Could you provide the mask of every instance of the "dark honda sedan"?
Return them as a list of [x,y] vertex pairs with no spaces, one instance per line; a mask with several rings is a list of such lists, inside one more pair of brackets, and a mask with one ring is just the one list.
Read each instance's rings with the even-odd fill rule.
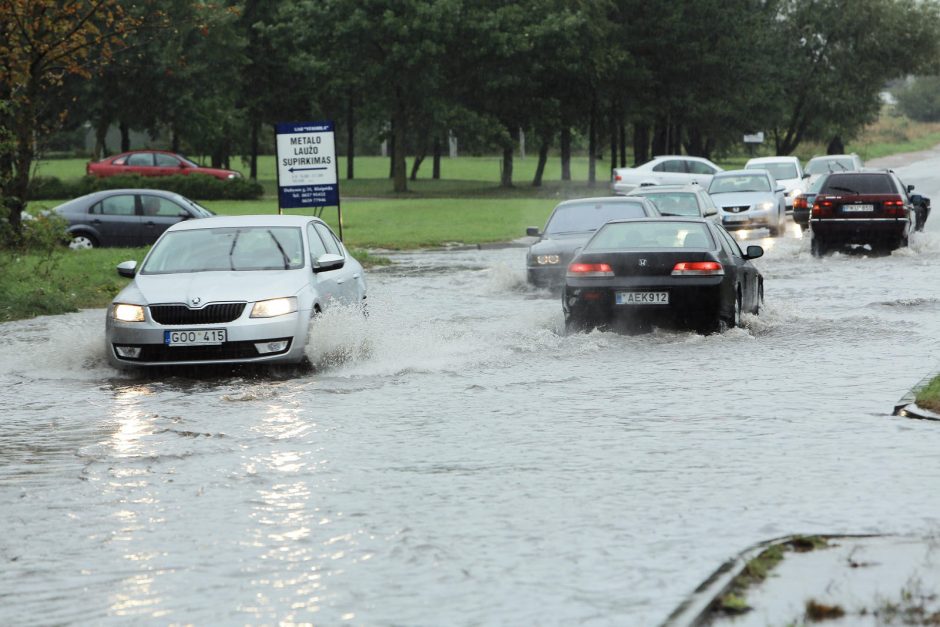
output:
[[598,228],[610,220],[660,216],[659,212],[651,201],[645,198],[616,196],[578,199],[563,202],[555,207],[542,232],[536,227],[528,227],[527,235],[540,237],[539,241],[529,248],[527,256],[527,280],[532,286],[559,289],[563,286],[567,266],[578,248],[582,247]]
[[54,208],[54,212],[69,222],[68,233],[72,236],[71,248],[76,249],[102,247],[135,247],[153,244],[160,235],[171,226],[183,220],[210,217],[215,214],[194,201],[173,192],[147,189],[116,189],[96,192],[74,199]]
[[708,333],[740,325],[743,312],[758,313],[763,299],[763,278],[751,260],[763,256],[763,248],[752,245],[743,253],[736,241],[724,228],[705,219],[683,218],[613,220],[599,229],[568,267],[563,297],[563,305],[567,330],[574,331],[611,327],[635,330],[655,325],[678,326]]

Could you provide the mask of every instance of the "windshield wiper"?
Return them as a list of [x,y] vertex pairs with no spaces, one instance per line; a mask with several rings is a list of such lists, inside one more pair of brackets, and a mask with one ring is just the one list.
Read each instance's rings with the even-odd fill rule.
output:
[[233,260],[233,253],[241,231],[236,231],[235,237],[234,237],[230,248],[229,255],[230,270],[235,270]]
[[284,261],[284,268],[285,270],[289,269],[290,265],[290,260],[288,256],[284,250],[282,246],[271,230],[267,230],[267,232],[273,240],[281,254]]
[[829,189],[842,191],[855,194],[856,195],[860,195],[860,192],[846,187],[837,186],[833,186]]

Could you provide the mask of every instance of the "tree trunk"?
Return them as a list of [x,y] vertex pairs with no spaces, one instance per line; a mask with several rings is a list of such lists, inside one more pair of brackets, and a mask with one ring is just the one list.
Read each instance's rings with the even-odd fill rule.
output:
[[393,188],[396,193],[403,193],[408,191],[407,182],[407,174],[405,156],[405,143],[406,111],[402,96],[400,92],[401,87],[397,87],[398,92],[396,101],[394,128],[393,133],[395,141],[395,151],[393,159],[393,177],[394,183]]
[[842,140],[840,135],[834,135],[831,139],[827,147],[827,154],[831,155],[836,154],[845,154],[845,148]]
[[705,150],[704,145],[704,139],[700,129],[696,127],[688,128],[688,138],[685,145],[686,151],[689,155],[702,157]]
[[538,152],[538,162],[532,184],[533,187],[541,187],[545,168],[551,143],[550,139],[543,139]]
[[98,160],[108,155],[107,140],[107,132],[110,126],[110,118],[103,116],[98,121],[95,131],[95,135],[96,141],[93,155],[95,160]]
[[355,137],[354,99],[353,94],[351,91],[348,96],[346,125],[347,123],[347,135],[346,148],[347,168],[346,177],[349,181],[354,179]]
[[130,136],[129,125],[124,121],[119,122],[119,127],[121,138],[121,152],[126,152],[130,150]]
[[257,180],[259,144],[260,127],[260,123],[257,119],[252,121],[250,135],[250,153],[249,158],[250,178],[253,180]]
[[416,155],[411,169],[410,178],[413,182],[416,180],[419,169],[425,158],[425,154],[421,153],[421,154]]
[[620,144],[619,167],[626,167],[627,162],[626,151],[626,126],[622,122],[619,126],[619,142]]
[[618,143],[619,139],[618,128],[614,117],[612,116],[610,128],[610,153],[609,172],[612,173],[613,169],[617,167],[617,158],[619,150],[619,145]]
[[442,147],[441,142],[439,137],[435,137],[433,143],[433,154],[432,177],[435,181],[441,179],[441,167]]
[[650,129],[648,124],[636,122],[634,126],[633,144],[634,166],[639,165],[648,161],[650,154]]
[[571,157],[571,127],[566,123],[564,123],[560,133],[560,149],[561,171],[561,181],[571,181],[571,169],[570,165]]
[[592,184],[596,181],[596,165],[598,145],[597,130],[597,102],[596,95],[592,95],[592,99],[589,112],[589,143],[588,150],[589,154],[588,173],[588,182]]
[[396,148],[395,143],[396,139],[395,124],[394,118],[390,123],[390,133],[388,137],[389,174],[390,179],[394,178],[395,168],[395,156]]
[[171,151],[175,153],[179,153],[180,149],[180,138],[177,131],[174,127],[171,133]]
[[512,181],[513,171],[513,157],[514,149],[512,145],[507,146],[509,147],[504,147],[503,152],[500,187],[505,188],[509,188],[513,187]]
[[681,154],[682,150],[682,126],[677,124],[672,126],[671,131],[671,135],[670,154]]

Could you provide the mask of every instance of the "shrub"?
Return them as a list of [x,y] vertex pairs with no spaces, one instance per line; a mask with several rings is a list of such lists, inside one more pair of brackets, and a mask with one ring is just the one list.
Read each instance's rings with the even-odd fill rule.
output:
[[194,200],[248,200],[260,198],[263,194],[263,188],[258,182],[247,179],[220,180],[210,176],[201,175],[158,177],[145,177],[137,175],[123,175],[104,178],[87,176],[71,181],[63,181],[55,177],[35,177],[30,182],[30,200],[68,199],[105,189],[141,188],[173,191]]

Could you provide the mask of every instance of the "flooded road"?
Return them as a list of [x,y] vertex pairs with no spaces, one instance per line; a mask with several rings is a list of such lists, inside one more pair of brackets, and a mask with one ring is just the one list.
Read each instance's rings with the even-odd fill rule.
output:
[[[661,331],[633,338],[598,332],[564,337],[559,299],[524,286],[524,249],[400,254],[392,268],[370,272],[370,318],[336,312],[318,324],[310,353],[315,371],[266,374],[240,371],[177,378],[116,373],[104,362],[103,309],[0,325],[0,565],[0,624],[128,623],[445,625],[518,624],[650,625],[659,622],[722,561],[753,542],[790,533],[940,533],[938,426],[887,415],[903,392],[937,365],[940,318],[940,216],[935,215],[909,248],[886,257],[839,254],[815,260],[796,229],[778,241],[763,239],[766,310],[742,328],[712,337]],[[940,200],[940,185],[927,178],[938,162],[898,170],[919,191]]]

